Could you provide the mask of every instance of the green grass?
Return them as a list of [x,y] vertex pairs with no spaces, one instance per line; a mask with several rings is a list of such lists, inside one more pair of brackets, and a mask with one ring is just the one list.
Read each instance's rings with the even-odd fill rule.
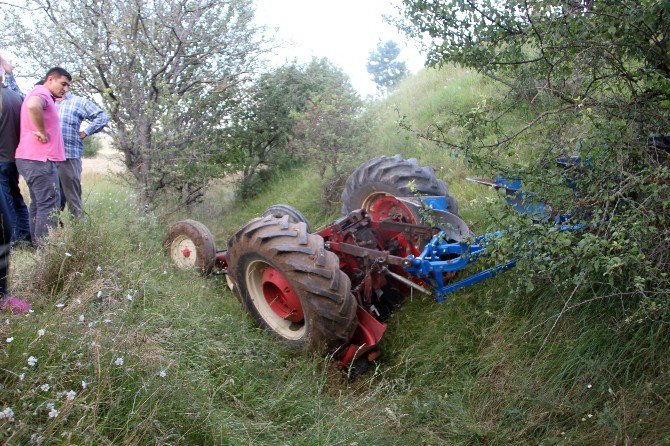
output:
[[[345,378],[326,355],[295,355],[252,324],[219,276],[205,278],[174,269],[162,252],[161,240],[169,224],[187,216],[202,221],[212,230],[221,248],[239,227],[274,203],[287,203],[301,210],[315,227],[332,219],[321,211],[317,175],[307,167],[278,174],[258,198],[237,203],[225,181],[212,187],[204,203],[189,212],[182,210],[142,215],[128,186],[102,177],[86,178],[88,221],[59,230],[41,253],[13,252],[10,281],[15,294],[31,299],[35,312],[27,316],[4,316],[0,322],[0,411],[11,406],[14,420],[0,419],[0,444],[150,444],[441,445],[531,445],[670,444],[669,329],[647,321],[625,324],[620,301],[597,300],[564,314],[552,329],[566,299],[548,280],[536,283],[534,291],[517,290],[513,272],[459,292],[442,305],[420,295],[409,296],[404,306],[392,316],[382,344],[383,356],[374,369],[352,381]],[[466,71],[446,69],[442,72],[428,71],[406,81],[378,110],[381,116],[374,130],[379,153],[415,156],[447,181],[466,221],[479,233],[494,225],[486,210],[495,194],[463,179],[473,173],[455,156],[399,131],[389,122],[393,100],[416,125],[427,125],[432,115],[472,106],[479,93],[494,88]],[[29,356],[37,357],[37,365],[28,366]],[[50,419],[50,403],[59,414]]]

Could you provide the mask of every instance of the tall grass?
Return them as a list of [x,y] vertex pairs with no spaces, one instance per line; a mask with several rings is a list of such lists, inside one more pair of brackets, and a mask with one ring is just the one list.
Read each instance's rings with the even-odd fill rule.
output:
[[[156,216],[138,213],[135,197],[122,185],[100,182],[85,204],[90,217],[82,223],[71,224],[54,234],[41,252],[14,252],[11,280],[15,294],[31,300],[34,312],[25,316],[8,316],[1,326],[0,410],[11,409],[13,416],[0,419],[0,438],[9,444],[329,444],[349,438],[371,444],[389,443],[393,439],[382,431],[388,415],[384,412],[361,420],[357,408],[365,407],[377,390],[349,384],[326,357],[312,356],[295,357],[250,323],[220,277],[205,279],[173,269],[162,252],[161,242],[165,227]],[[253,202],[247,216],[265,205]],[[369,420],[378,426],[370,430]],[[241,216],[230,214],[233,221]]]

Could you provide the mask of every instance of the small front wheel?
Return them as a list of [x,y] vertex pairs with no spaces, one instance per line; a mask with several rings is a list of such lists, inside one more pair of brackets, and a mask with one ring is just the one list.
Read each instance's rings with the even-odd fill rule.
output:
[[172,225],[168,231],[164,239],[163,244],[165,251],[179,269],[196,269],[203,275],[209,275],[214,267],[216,260],[216,246],[212,235],[205,225],[194,220],[184,220]]

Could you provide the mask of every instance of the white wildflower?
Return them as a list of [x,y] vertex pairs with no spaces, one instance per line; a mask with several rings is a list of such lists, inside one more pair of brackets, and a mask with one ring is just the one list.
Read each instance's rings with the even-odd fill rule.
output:
[[23,381],[25,377],[25,374],[23,373],[18,376],[19,377],[19,381]]
[[86,381],[81,381],[81,383],[82,389],[86,389],[88,384]]
[[98,291],[97,293],[97,297],[100,298],[102,295],[102,291]]
[[593,415],[589,413],[587,416],[588,418],[592,418],[593,416]]
[[56,418],[58,416],[59,412],[55,408],[51,408],[51,409],[48,414],[48,417],[51,418]]
[[118,357],[114,362],[114,364],[118,366],[122,366],[124,364],[124,360],[123,357]]
[[165,269],[163,272],[163,275],[167,275],[167,271]]
[[107,323],[111,323],[111,319],[104,319],[103,322],[109,324]]
[[88,328],[92,328],[94,324],[93,322],[89,322],[87,325]]
[[91,342],[91,347],[96,347],[98,344],[94,341]]
[[40,337],[45,335],[45,330],[43,329],[39,329],[38,332],[38,336]]
[[127,294],[126,299],[127,297],[127,300],[131,301],[133,300],[133,296],[131,294]]
[[588,389],[591,389],[592,387],[591,383],[590,385],[589,383],[587,386]]
[[166,376],[166,372],[165,370],[161,370],[159,373],[159,375],[161,378],[165,378]]
[[84,315],[80,315],[79,318],[79,322],[82,322],[83,323],[85,319]]
[[99,274],[102,270],[102,268],[99,264],[96,269],[96,270]]
[[29,366],[35,366],[38,361],[34,356],[30,356],[27,360]]
[[68,257],[72,257],[72,254],[68,252],[65,252],[65,256]]
[[70,401],[74,400],[75,396],[76,396],[76,392],[72,390],[71,390],[67,392],[66,397],[68,401]]
[[76,303],[79,304],[83,303],[82,302],[81,299],[77,298],[79,299],[76,299]]
[[46,383],[42,385],[41,384],[40,388],[43,392],[47,392],[50,388],[50,385],[47,383]]
[[13,419],[14,413],[11,407],[7,407],[1,412],[0,413],[0,419],[7,419],[8,421],[12,421]]
[[9,343],[10,343],[15,339],[12,337],[8,337],[7,339],[6,337],[6,342]]
[[63,308],[64,306],[64,304],[63,303],[59,303],[55,305],[57,308]]

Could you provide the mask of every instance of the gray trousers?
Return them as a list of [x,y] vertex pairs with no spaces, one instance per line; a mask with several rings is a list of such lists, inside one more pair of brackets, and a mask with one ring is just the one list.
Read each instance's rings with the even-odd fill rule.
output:
[[82,196],[81,178],[82,170],[82,161],[79,157],[72,159],[66,159],[65,161],[56,163],[60,181],[61,195],[60,209],[63,210],[66,203],[70,211],[75,218],[81,216],[83,207]]
[[29,210],[31,237],[34,243],[39,243],[39,239],[47,234],[50,228],[55,228],[57,221],[57,214],[59,210],[60,198],[60,193],[57,168],[55,162],[49,161],[44,162],[22,159],[16,159],[16,164],[19,172],[24,178],[29,188],[30,198]]

